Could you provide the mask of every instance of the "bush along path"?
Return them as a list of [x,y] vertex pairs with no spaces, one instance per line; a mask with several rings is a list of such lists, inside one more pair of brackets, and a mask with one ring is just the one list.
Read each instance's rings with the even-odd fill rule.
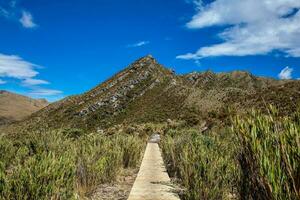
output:
[[128,200],[179,200],[178,195],[174,193],[174,188],[172,187],[170,179],[166,171],[159,147],[157,142],[159,141],[159,136],[154,134],[147,145],[143,160],[137,177],[134,184],[129,196]]

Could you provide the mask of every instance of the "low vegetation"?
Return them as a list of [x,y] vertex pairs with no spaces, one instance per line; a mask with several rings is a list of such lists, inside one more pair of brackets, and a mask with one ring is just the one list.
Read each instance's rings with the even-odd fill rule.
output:
[[202,135],[195,129],[186,129],[182,130],[170,130],[162,141],[162,148],[167,167],[170,175],[179,179],[178,182],[183,186],[184,190],[182,194],[182,199],[186,200],[201,199],[228,199],[237,193],[238,182],[235,181],[239,179],[238,169],[238,165],[235,159],[235,153],[234,138],[228,135],[221,135]]
[[176,178],[183,188],[182,199],[254,199],[259,199],[263,200],[272,199],[300,199],[300,121],[300,111],[296,112],[288,117],[282,117],[278,114],[277,110],[271,107],[268,114],[263,114],[257,111],[253,111],[245,116],[239,116],[232,119],[232,125],[231,129],[220,131],[216,134],[212,132],[202,134],[198,129],[171,129],[166,132],[161,145],[169,173]]
[[96,134],[88,134],[76,129],[47,132],[47,131],[31,133],[27,133],[11,136],[1,136],[0,141],[0,199],[32,200],[36,199],[40,200],[45,199],[79,199],[88,195],[97,185],[114,181],[122,168],[134,167],[138,166],[144,149],[145,139],[137,136],[122,134],[108,136]]

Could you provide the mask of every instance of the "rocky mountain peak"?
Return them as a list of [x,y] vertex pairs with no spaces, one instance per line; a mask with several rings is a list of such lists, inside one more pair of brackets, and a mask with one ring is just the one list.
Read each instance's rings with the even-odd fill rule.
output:
[[130,64],[130,68],[135,70],[142,69],[153,69],[159,66],[160,66],[155,58],[151,55],[146,55],[148,56],[145,56],[141,58],[136,61],[131,65]]
[[[285,83],[269,79],[256,77],[247,72],[238,71],[229,73],[213,73],[212,71],[200,72],[196,72],[184,75],[177,75],[173,72],[157,62],[150,54],[139,59],[106,81],[100,84],[91,90],[81,95],[74,96],[52,104],[34,115],[30,119],[36,127],[43,126],[55,127],[66,126],[95,130],[99,128],[107,128],[115,125],[127,123],[154,122],[163,122],[168,119],[189,120],[194,111],[198,119],[211,119],[209,113],[218,113],[223,108],[229,105],[235,106],[239,109],[246,105],[260,106],[262,101],[260,97],[263,93],[267,99],[270,95],[271,101],[279,104],[288,102],[279,99],[292,96],[284,90],[280,96],[273,92],[280,92],[279,87]],[[300,84],[290,83],[295,85],[295,91],[299,91]],[[294,99],[300,99],[300,96],[293,96]],[[273,86],[272,90],[266,90]],[[292,94],[296,93],[290,89]]]

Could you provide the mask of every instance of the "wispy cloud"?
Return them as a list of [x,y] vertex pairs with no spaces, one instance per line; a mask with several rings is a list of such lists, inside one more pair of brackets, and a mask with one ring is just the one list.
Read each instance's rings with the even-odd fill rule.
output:
[[37,25],[34,21],[33,14],[28,11],[24,10],[23,8],[19,6],[18,1],[19,0],[6,0],[4,1],[0,1],[0,16],[12,21],[18,22],[25,28],[33,28],[37,27]]
[[26,79],[34,77],[39,73],[34,69],[39,66],[37,65],[32,63],[24,60],[20,57],[16,55],[9,55],[1,54],[0,52],[0,77],[7,77],[19,79]]
[[281,79],[285,80],[292,79],[292,75],[293,69],[294,68],[286,67],[283,69],[282,70],[279,74],[278,77]]
[[[20,86],[25,87],[31,90],[28,94],[32,96],[41,98],[42,97],[60,95],[64,92],[58,90],[48,89],[40,87],[40,85],[43,85],[50,84],[49,82],[45,80],[37,79],[36,76],[40,73],[36,70],[43,67],[37,65],[25,60],[19,56],[15,55],[10,55],[0,54],[0,78],[8,78],[15,79],[21,82]],[[0,84],[2,84],[7,83],[1,79],[0,80]]]
[[132,44],[127,45],[128,48],[139,47],[147,45],[151,42],[148,41],[139,41],[139,42]]
[[40,89],[35,89],[29,92],[28,94],[32,96],[53,96],[62,94],[63,92],[59,90],[54,90],[50,89],[38,88]]
[[193,4],[197,7],[195,8],[198,9],[198,10],[202,8],[203,6],[203,1],[201,0],[185,0],[186,3]]
[[0,16],[2,16],[6,18],[10,17],[9,16],[9,12],[5,9],[0,6]]
[[30,12],[24,11],[23,10],[21,18],[19,20],[20,24],[21,23],[23,27],[28,28],[35,28],[37,25],[34,23],[32,14]]
[[45,80],[37,79],[28,78],[28,79],[23,80],[22,83],[24,86],[32,86],[39,85],[50,84],[49,82]]
[[3,84],[4,84],[6,83],[7,82],[1,79],[0,80],[0,85]]
[[223,41],[222,43],[201,47],[194,53],[189,53],[177,56],[180,59],[200,59],[205,57],[218,56],[236,56],[259,55],[269,54],[275,50],[283,52],[287,56],[296,57],[300,57],[300,11],[300,0],[279,1],[261,0],[245,0],[241,1],[235,0],[217,0],[204,6],[201,2],[196,4],[199,8],[197,12],[193,17],[191,21],[186,24],[187,28],[192,29],[200,29],[215,26],[220,26],[227,27],[223,32],[218,35]]

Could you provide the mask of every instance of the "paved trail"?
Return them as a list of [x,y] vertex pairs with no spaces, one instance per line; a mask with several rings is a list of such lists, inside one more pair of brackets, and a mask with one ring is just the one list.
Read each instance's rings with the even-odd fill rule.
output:
[[159,139],[159,136],[155,135],[150,141],[147,145],[143,160],[141,165],[140,170],[134,184],[129,196],[128,200],[179,200],[178,195],[172,192],[175,189],[171,187],[170,179],[166,171],[162,157],[160,151],[158,144],[156,143]]

